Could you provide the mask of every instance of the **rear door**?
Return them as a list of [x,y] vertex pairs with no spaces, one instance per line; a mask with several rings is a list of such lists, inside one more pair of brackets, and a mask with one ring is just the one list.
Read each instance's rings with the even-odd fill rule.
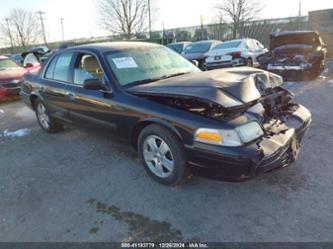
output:
[[39,91],[43,98],[45,103],[52,115],[64,121],[68,121],[68,105],[70,100],[68,90],[67,84],[72,81],[72,77],[71,66],[73,62],[73,57],[74,53],[70,52],[60,54],[56,55],[48,64],[45,71],[43,73],[41,81],[42,82],[41,87]]

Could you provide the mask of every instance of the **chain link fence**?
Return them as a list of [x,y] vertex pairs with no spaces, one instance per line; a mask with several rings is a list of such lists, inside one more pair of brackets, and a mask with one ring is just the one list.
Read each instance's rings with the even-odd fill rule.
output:
[[[308,20],[307,16],[302,16],[300,17],[294,17],[274,19],[267,19],[241,23],[237,33],[236,38],[250,37],[258,40],[268,47],[269,39],[269,34],[275,32],[295,30],[304,30],[308,29]],[[221,40],[223,41],[233,39],[233,25],[229,23],[219,23],[217,24],[211,24],[200,26],[184,27],[186,28],[169,29],[164,31],[153,32],[153,37],[157,38],[163,36],[167,38],[172,38],[176,41],[194,41],[210,39]]]

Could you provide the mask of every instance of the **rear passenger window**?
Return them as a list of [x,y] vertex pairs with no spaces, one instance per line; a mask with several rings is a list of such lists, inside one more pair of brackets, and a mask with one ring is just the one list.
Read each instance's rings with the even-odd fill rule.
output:
[[48,67],[45,74],[45,78],[48,79],[53,79],[54,68],[57,60],[58,56],[54,58],[53,59],[48,66]]
[[49,66],[48,66],[47,70],[45,74],[45,78],[50,79],[58,80],[59,81],[68,82],[70,81],[69,77],[71,60],[72,60],[73,53],[66,53],[60,55],[53,59]]

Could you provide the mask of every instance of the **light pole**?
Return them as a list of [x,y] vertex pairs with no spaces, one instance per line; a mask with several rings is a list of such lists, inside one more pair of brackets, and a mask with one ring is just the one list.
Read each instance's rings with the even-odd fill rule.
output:
[[149,22],[149,37],[151,40],[151,11],[150,0],[148,0],[148,8]]
[[5,18],[7,25],[8,33],[10,40],[11,48],[13,48],[13,41],[10,28],[9,22],[9,18]]
[[45,30],[44,24],[43,17],[42,15],[46,13],[45,12],[39,11],[36,13],[39,14],[40,19],[43,33],[43,37],[45,45],[47,45]]
[[64,36],[64,18],[59,19],[61,20],[61,27],[62,33],[62,37],[63,43],[65,39]]

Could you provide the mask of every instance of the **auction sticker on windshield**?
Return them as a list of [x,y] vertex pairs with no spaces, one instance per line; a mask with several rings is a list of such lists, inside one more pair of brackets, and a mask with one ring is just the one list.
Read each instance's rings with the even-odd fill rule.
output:
[[121,58],[116,58],[112,59],[118,70],[119,69],[124,69],[133,68],[137,68],[138,66],[134,59],[131,57],[119,57]]

